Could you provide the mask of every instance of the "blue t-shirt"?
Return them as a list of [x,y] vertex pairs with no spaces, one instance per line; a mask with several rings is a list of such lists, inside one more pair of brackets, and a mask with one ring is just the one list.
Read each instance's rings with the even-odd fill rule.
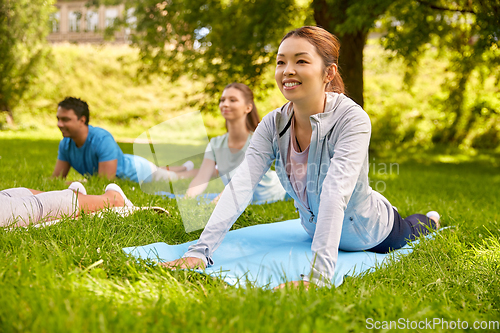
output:
[[[92,175],[98,172],[98,167],[99,163],[117,159],[117,167],[116,178],[127,179],[138,182],[138,171],[140,175],[150,175],[151,169],[147,160],[141,157],[127,154],[124,154],[110,133],[104,129],[88,125],[89,130],[87,138],[82,147],[78,148],[73,140],[69,138],[63,138],[59,144],[58,157],[59,160],[68,162],[76,171],[83,175]],[[147,176],[143,176],[141,179],[147,178]]]

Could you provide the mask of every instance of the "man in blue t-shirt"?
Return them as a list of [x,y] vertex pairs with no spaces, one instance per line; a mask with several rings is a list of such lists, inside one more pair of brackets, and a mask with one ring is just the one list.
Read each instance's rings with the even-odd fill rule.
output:
[[140,183],[144,181],[159,180],[169,181],[177,179],[176,173],[158,167],[154,164],[139,156],[124,154],[110,133],[102,128],[89,126],[89,108],[87,103],[80,99],[68,97],[59,103],[57,112],[58,126],[64,136],[59,145],[57,162],[52,176],[65,178],[72,167],[82,175],[92,175],[96,174],[111,179],[115,178],[128,179]]

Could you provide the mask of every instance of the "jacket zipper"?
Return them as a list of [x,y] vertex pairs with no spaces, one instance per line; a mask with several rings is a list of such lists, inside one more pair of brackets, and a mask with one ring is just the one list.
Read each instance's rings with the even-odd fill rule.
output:
[[[317,223],[314,223],[314,219],[315,215],[314,214],[310,209],[306,209],[306,208],[298,199],[299,205],[301,205],[304,211],[308,211],[310,215],[309,222],[315,224]],[[292,119],[291,117],[290,119],[283,130],[279,133],[278,138],[281,138],[284,134],[285,132],[289,130]],[[285,161],[282,161],[283,165],[286,165],[286,158],[285,154],[282,153],[282,159]],[[288,104],[285,104],[281,109],[282,113],[284,108],[284,107]],[[315,155],[317,155],[317,146],[316,148]],[[279,142],[278,146],[280,150]],[[289,184],[289,180],[288,178],[288,182]],[[288,149],[285,150],[288,151]],[[293,191],[293,186],[292,189]]]
[[[318,145],[317,145],[319,142],[319,125],[317,121],[316,122],[316,134],[317,138],[316,143],[314,154],[314,161],[317,161]],[[308,210],[311,215],[308,222],[316,224],[314,221],[315,216],[313,212],[310,209]],[[313,175],[316,179],[315,178],[315,183],[319,182],[318,181],[318,177],[317,179],[316,176],[317,175]],[[309,200],[308,201],[309,206],[311,206]],[[315,190],[317,191],[318,189],[316,188]],[[309,196],[308,197],[309,199]]]

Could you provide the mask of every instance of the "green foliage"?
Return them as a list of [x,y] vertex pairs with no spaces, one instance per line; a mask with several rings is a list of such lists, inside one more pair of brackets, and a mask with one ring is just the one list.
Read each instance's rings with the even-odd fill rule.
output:
[[[91,124],[109,129],[116,139],[130,141],[148,129],[176,116],[198,110],[186,104],[194,98],[204,98],[206,103],[211,103],[210,96],[193,95],[194,91],[204,89],[205,79],[191,80],[187,75],[174,82],[161,75],[151,75],[148,83],[136,80],[139,64],[137,50],[124,46],[56,45],[51,50],[53,61],[45,65],[42,74],[37,78],[45,84],[32,85],[15,109],[17,129],[0,131],[1,137],[17,137],[36,136],[42,138],[52,137],[59,138],[60,133],[55,124],[56,104],[66,96],[76,96],[88,101],[91,109]],[[377,39],[370,39],[364,53],[366,110],[372,121],[372,149],[379,154],[394,148],[407,149],[413,147],[428,149],[434,147],[433,139],[442,133],[442,127],[447,118],[447,92],[441,85],[452,74],[445,70],[450,65],[447,56],[437,57],[438,50],[432,49],[422,54],[419,70],[410,89],[404,89],[405,64],[402,58],[394,58],[394,53],[383,49]],[[497,149],[500,138],[500,100],[494,76],[490,74],[487,67],[483,66],[474,73],[465,91],[466,109],[471,109],[474,119],[462,144],[461,148]],[[275,86],[265,92],[254,88],[255,95],[262,97],[256,104],[261,117],[284,104],[286,100]],[[219,135],[225,132],[223,117],[218,113],[201,113],[209,136]],[[479,76],[485,74],[485,84],[481,90],[474,89]],[[273,74],[272,68],[268,68],[264,74],[267,80],[272,80]],[[165,136],[171,136],[170,130]]]
[[[205,80],[206,84],[204,90],[209,97],[220,93],[225,85],[232,82],[243,82],[264,92],[273,85],[262,75],[269,64],[274,59],[278,44],[285,32],[293,25],[300,25],[304,18],[300,8],[293,0],[261,1],[240,0],[234,1],[210,0],[168,1],[160,2],[153,0],[139,1],[129,0],[128,5],[135,9],[133,15],[136,19],[131,23],[135,32],[132,38],[132,44],[139,48],[143,66],[141,70],[142,74],[163,73],[175,79],[183,75],[189,75],[195,80]],[[201,101],[204,108],[214,110],[214,107]]]
[[[469,85],[475,84],[473,89],[479,90],[483,89],[486,78],[495,77],[497,87],[500,80],[500,4],[499,0],[485,1],[458,1],[450,2],[438,0],[432,1],[395,1],[391,7],[385,15],[385,27],[388,33],[384,38],[385,47],[396,52],[399,57],[403,58],[408,67],[406,82],[410,84],[415,72],[420,71],[419,62],[422,54],[427,50],[433,47],[438,49],[437,57],[441,57],[445,54],[450,61],[446,71],[453,73],[441,84],[447,93],[447,116],[441,125],[441,134],[435,140],[442,141],[451,141],[462,143],[466,137],[469,129],[477,119],[474,113],[474,109],[494,109],[493,105],[484,105],[485,101],[478,99],[473,106],[468,108],[465,91]],[[473,81],[473,76],[476,71],[478,74]]]
[[35,80],[48,53],[45,39],[49,30],[48,22],[50,13],[54,10],[53,0],[1,0],[0,6],[0,111],[8,111],[12,117],[12,110],[22,98],[27,89]]
[[[186,75],[173,82],[166,76],[151,74],[148,83],[137,79],[140,64],[137,50],[124,45],[76,45],[62,44],[51,46],[52,60],[44,65],[38,80],[44,84],[31,85],[22,99],[13,110],[16,114],[17,132],[36,131],[42,136],[61,136],[55,122],[56,104],[67,96],[74,96],[84,99],[89,103],[91,115],[91,124],[104,127],[111,131],[115,137],[131,139],[136,137],[149,128],[178,115],[200,110],[188,104],[195,98],[201,98],[195,92],[203,89],[206,80],[191,80]],[[267,90],[265,96],[261,96],[261,91],[257,90],[255,94],[262,97],[256,104],[262,116],[285,103],[276,86],[274,89]],[[219,114],[206,114],[203,117],[209,136],[219,135],[225,132],[223,119]],[[202,95],[208,104],[213,101],[206,96]],[[4,125],[4,131],[9,128]],[[0,125],[4,122],[0,119]]]
[[[378,40],[370,40],[365,50],[365,79],[366,109],[372,121],[372,144],[371,149],[379,154],[394,148],[405,149],[418,146],[420,150],[442,145],[435,142],[437,137],[443,134],[443,128],[449,118],[448,91],[442,84],[454,74],[447,72],[451,59],[444,55],[439,58],[437,49],[426,50],[421,56],[418,72],[414,75],[411,88],[405,88],[404,75],[406,66],[403,58],[394,58],[394,53],[383,49]],[[471,82],[462,93],[466,102],[465,109],[473,109],[474,119],[468,123],[466,136],[459,147],[463,149],[475,148],[497,150],[500,137],[500,116],[496,110],[500,110],[500,100],[498,96],[498,87],[495,83],[496,79],[493,75],[487,74],[482,89],[478,90],[476,75],[487,68],[479,67],[472,77]]]
[[[368,33],[382,17],[383,26],[376,28],[384,34],[384,46],[403,59],[406,65],[405,86],[410,89],[415,75],[420,69],[419,63],[425,50],[438,48],[437,58],[442,58],[444,54],[449,61],[445,78],[441,85],[446,97],[446,117],[439,119],[438,133],[433,140],[437,142],[451,142],[471,146],[470,128],[478,127],[483,120],[490,123],[495,112],[481,112],[480,117],[475,110],[495,110],[496,104],[479,98],[471,102],[464,92],[469,89],[476,90],[484,88],[491,76],[495,77],[497,86],[500,79],[500,21],[500,5],[498,0],[486,1],[458,1],[451,3],[439,0],[424,1],[372,0],[339,1],[335,0],[317,0],[310,2],[296,2],[289,0],[272,1],[226,1],[216,0],[207,2],[196,0],[177,2],[136,1],[130,0],[127,4],[134,8],[136,20],[130,23],[137,30],[132,43],[139,48],[143,74],[163,73],[175,79],[182,74],[190,75],[194,80],[206,79],[204,90],[207,96],[213,96],[230,81],[242,81],[263,92],[272,84],[262,75],[272,62],[277,44],[284,32],[303,23],[312,24],[312,19],[340,37],[342,44],[340,61],[342,74],[349,92],[354,99],[363,105],[363,60],[362,55]],[[498,127],[490,124],[481,142],[487,141],[488,137],[498,137]],[[198,99],[207,110],[206,100]],[[479,147],[484,145],[475,141],[474,145]],[[215,109],[215,102],[207,108]],[[433,96],[434,100],[442,96]]]

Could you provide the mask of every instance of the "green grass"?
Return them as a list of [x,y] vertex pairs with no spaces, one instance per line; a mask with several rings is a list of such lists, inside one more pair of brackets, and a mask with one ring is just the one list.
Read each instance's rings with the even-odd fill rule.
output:
[[[366,320],[391,321],[404,320],[421,321],[439,318],[449,321],[497,321],[500,316],[500,218],[499,213],[500,179],[497,160],[470,160],[454,163],[441,163],[438,159],[408,160],[395,156],[371,160],[373,185],[378,187],[403,215],[435,209],[441,213],[443,226],[454,226],[442,232],[433,240],[423,240],[410,255],[396,259],[391,264],[366,275],[348,279],[338,289],[286,290],[274,292],[257,288],[237,289],[201,275],[188,272],[172,272],[126,256],[121,248],[161,241],[174,244],[196,239],[200,232],[185,233],[175,201],[144,193],[133,182],[117,181],[133,202],[139,205],[157,205],[167,208],[171,214],[167,217],[144,211],[125,218],[107,214],[103,220],[87,216],[77,220],[69,220],[44,229],[29,228],[10,231],[0,230],[0,332],[199,332],[367,332]],[[0,140],[0,189],[21,186],[44,190],[62,189],[66,186],[62,180],[48,180],[56,159],[58,140],[4,139]],[[235,224],[235,228],[289,219],[297,216],[290,201],[260,206],[250,206]],[[106,181],[91,177],[86,184],[89,194],[101,194]],[[385,172],[380,163],[401,163],[391,173]],[[120,144],[125,153],[132,153],[132,144]],[[68,178],[77,180],[81,177],[72,171]]]

